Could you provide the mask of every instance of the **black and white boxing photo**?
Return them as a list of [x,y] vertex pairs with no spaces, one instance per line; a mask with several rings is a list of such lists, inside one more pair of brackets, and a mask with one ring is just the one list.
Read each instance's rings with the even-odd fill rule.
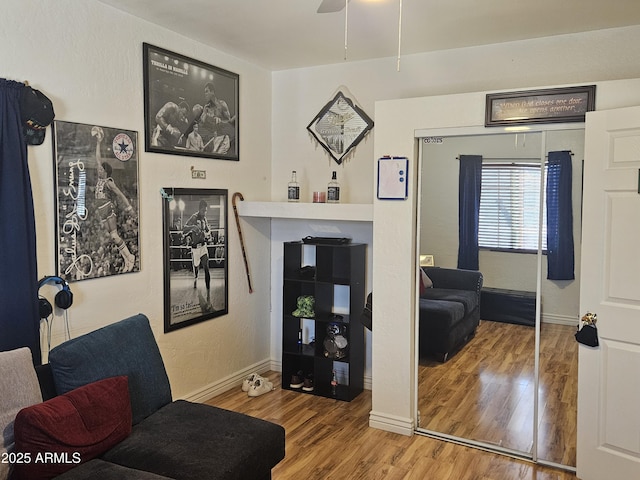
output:
[[144,65],[145,121],[145,151],[228,160],[239,160],[239,132],[237,119],[239,99],[239,75],[222,69],[145,43],[143,47]]
[[138,172],[138,153],[137,132],[122,129],[72,122],[54,121],[54,152],[56,180],[55,194],[57,218],[56,224],[57,266],[60,277],[68,281],[73,281],[140,271]]
[[227,216],[228,191],[221,189],[190,189],[166,187],[162,189],[163,207],[164,243],[165,332],[173,330],[228,313],[227,272]]

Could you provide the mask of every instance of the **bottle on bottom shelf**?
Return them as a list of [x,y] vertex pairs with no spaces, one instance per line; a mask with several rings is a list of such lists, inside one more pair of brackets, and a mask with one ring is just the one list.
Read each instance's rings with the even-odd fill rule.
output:
[[335,396],[336,396],[336,392],[338,383],[336,374],[336,370],[334,369],[332,372],[331,389],[332,395]]

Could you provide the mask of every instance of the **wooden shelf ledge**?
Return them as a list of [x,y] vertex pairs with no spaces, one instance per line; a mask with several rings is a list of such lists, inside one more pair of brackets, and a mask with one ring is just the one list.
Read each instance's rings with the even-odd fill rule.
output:
[[350,221],[354,221],[373,222],[373,204],[345,204],[311,203],[267,202],[255,202],[241,201],[236,204],[239,216],[249,217],[319,220]]

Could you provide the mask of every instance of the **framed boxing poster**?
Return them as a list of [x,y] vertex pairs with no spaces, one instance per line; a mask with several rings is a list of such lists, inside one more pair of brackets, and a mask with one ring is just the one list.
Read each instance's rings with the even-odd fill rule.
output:
[[228,160],[239,160],[239,125],[238,121],[239,99],[239,75],[168,50],[143,43],[144,77],[145,151]]
[[227,257],[228,190],[222,189],[191,189],[167,187],[162,189],[163,213],[164,281],[164,329],[165,333],[229,313],[228,312],[228,274]]
[[53,121],[53,142],[55,181],[57,275],[69,282],[140,271],[138,164],[138,149],[137,132],[118,128],[60,121]]

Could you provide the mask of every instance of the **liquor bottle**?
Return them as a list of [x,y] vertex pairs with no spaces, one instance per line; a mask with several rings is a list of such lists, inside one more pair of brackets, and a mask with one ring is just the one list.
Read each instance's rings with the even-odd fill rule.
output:
[[295,169],[292,173],[291,181],[288,184],[288,202],[299,202],[300,194],[300,188],[296,176],[296,172]]
[[335,396],[338,383],[337,380],[336,372],[334,369],[332,373],[331,387],[332,391],[332,395]]
[[339,203],[340,199],[340,188],[339,184],[337,180],[337,176],[336,171],[332,171],[332,180],[328,183],[327,196],[327,203]]

